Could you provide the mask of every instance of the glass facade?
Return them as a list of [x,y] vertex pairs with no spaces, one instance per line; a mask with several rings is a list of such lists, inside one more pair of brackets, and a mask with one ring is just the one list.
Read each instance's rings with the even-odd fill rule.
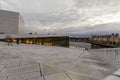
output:
[[39,37],[25,38],[17,38],[7,39],[7,41],[10,41],[15,43],[19,43],[32,44],[41,45],[52,46],[56,46],[69,47],[69,37],[67,36],[62,36],[58,37]]

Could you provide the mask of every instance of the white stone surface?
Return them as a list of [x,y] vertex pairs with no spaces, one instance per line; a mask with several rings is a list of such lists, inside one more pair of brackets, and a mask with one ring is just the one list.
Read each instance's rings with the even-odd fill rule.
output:
[[119,78],[115,76],[110,76],[104,79],[102,80],[120,80],[120,78]]
[[120,75],[120,69],[118,70],[113,74]]
[[66,48],[60,47],[54,47],[37,45],[33,45],[21,44],[19,45],[13,44],[13,46],[8,46],[4,44],[6,43],[0,43],[0,80],[40,80],[99,80],[104,78],[113,72],[113,68],[111,67],[107,64],[99,59],[99,57],[95,57],[97,56],[91,54],[87,51],[83,49]]

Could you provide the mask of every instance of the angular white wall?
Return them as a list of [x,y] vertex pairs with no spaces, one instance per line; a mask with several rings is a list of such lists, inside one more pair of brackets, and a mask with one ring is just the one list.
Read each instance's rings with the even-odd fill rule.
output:
[[25,24],[23,19],[19,14],[19,18],[18,31],[19,34],[24,34],[25,32],[25,26],[24,28]]
[[116,70],[120,68],[120,48],[112,48],[114,49],[110,48],[112,49],[93,49],[89,50],[89,54],[90,53],[97,56],[98,57],[102,60],[110,65],[115,69],[116,69]]
[[8,11],[2,10],[0,10],[0,34],[2,32],[8,34],[14,34],[23,33],[24,31],[24,22],[20,16],[19,13],[15,12]]

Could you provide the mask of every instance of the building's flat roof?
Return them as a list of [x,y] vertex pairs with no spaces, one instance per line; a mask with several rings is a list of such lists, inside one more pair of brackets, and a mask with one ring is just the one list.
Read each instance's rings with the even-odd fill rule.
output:
[[82,48],[80,49],[69,48],[57,47],[43,46],[39,45],[35,45],[21,44],[19,45],[13,44],[13,46],[9,46],[5,45],[8,43],[0,43],[0,80],[99,80],[105,77],[110,73],[112,72],[112,68],[98,59],[93,55],[90,54]]
[[0,39],[3,39],[7,37],[5,36],[11,36],[13,38],[28,38],[41,37],[64,37],[68,35],[51,35],[39,34],[0,34]]
[[1,12],[13,13],[19,14],[19,13],[14,11],[4,10],[0,9]]

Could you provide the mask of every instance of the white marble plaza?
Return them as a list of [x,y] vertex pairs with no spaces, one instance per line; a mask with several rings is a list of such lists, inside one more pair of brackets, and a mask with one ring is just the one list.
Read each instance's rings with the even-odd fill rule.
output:
[[[104,79],[108,76],[112,74],[115,70],[115,69],[104,61],[103,61],[98,57],[95,55],[90,54],[89,51],[86,51],[82,48],[78,49],[72,48],[52,47],[48,46],[34,45],[21,44],[19,45],[13,44],[13,46],[7,46],[6,43],[0,43],[0,80],[103,80],[101,79],[107,80],[111,80],[109,79]],[[118,80],[120,79],[115,79]]]

